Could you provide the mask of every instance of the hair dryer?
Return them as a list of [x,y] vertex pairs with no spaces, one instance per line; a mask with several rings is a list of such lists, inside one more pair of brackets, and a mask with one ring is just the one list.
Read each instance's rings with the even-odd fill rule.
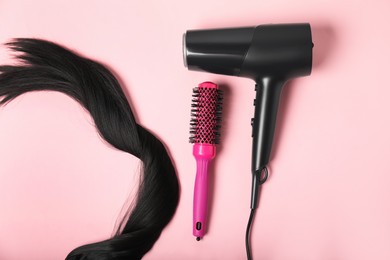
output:
[[[258,202],[259,186],[266,180],[268,173],[266,166],[269,162],[273,140],[280,95],[284,84],[290,79],[296,77],[310,75],[312,66],[312,50],[313,46],[310,25],[304,22],[303,24],[274,24],[251,27],[187,31],[184,35],[183,40],[184,64],[191,70],[197,70],[220,74],[246,77],[255,80],[256,99],[254,100],[255,112],[251,122],[253,142],[252,149],[252,183],[251,208],[256,209]],[[265,175],[261,177],[263,170]]]

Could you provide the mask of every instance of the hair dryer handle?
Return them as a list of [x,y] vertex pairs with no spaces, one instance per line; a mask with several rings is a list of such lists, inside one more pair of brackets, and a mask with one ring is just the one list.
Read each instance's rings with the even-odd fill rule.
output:
[[251,208],[257,208],[258,196],[258,187],[260,184],[262,168],[266,167],[269,161],[272,148],[280,96],[285,80],[276,79],[267,77],[265,77],[257,81],[256,90],[256,98],[254,102],[255,110],[255,114],[252,120],[252,135],[253,139],[252,150],[252,166],[251,168],[253,177],[252,180],[252,191]]

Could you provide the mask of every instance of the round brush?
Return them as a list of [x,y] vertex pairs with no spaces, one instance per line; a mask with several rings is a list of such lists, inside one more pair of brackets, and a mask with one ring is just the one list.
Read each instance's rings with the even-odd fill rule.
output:
[[193,154],[196,160],[196,167],[197,167],[194,191],[193,212],[193,234],[198,241],[204,236],[206,229],[207,206],[208,194],[208,172],[209,162],[216,156],[216,145],[220,140],[220,136],[222,105],[222,91],[218,89],[217,85],[211,82],[203,82],[193,89],[193,94],[190,127],[190,137],[189,141],[194,144],[193,149]]

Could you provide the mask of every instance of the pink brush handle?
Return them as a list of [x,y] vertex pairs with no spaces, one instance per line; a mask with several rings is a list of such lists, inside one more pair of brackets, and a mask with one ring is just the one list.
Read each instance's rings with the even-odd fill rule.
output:
[[193,235],[196,236],[198,241],[204,236],[206,228],[206,224],[208,193],[208,165],[210,161],[214,158],[216,154],[216,150],[215,145],[205,144],[195,144],[193,147],[193,154],[196,160],[197,164],[197,169],[195,183],[194,191],[193,212]]

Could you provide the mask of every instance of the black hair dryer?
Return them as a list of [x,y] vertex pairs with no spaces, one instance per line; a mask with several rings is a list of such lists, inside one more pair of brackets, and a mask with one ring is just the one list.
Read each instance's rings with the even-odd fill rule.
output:
[[[251,208],[256,208],[258,203],[258,187],[266,180],[268,173],[266,166],[269,162],[273,139],[281,91],[285,83],[291,78],[310,75],[312,66],[312,51],[313,47],[310,24],[304,23],[300,24],[273,24],[250,27],[203,30],[191,30],[184,33],[183,41],[184,63],[189,70],[197,70],[220,74],[239,76],[253,79],[256,83],[256,98],[254,102],[255,112],[252,121],[252,135],[253,139],[252,154],[252,164],[251,168],[253,176],[252,183]],[[263,170],[266,170],[267,176],[261,177]]]

